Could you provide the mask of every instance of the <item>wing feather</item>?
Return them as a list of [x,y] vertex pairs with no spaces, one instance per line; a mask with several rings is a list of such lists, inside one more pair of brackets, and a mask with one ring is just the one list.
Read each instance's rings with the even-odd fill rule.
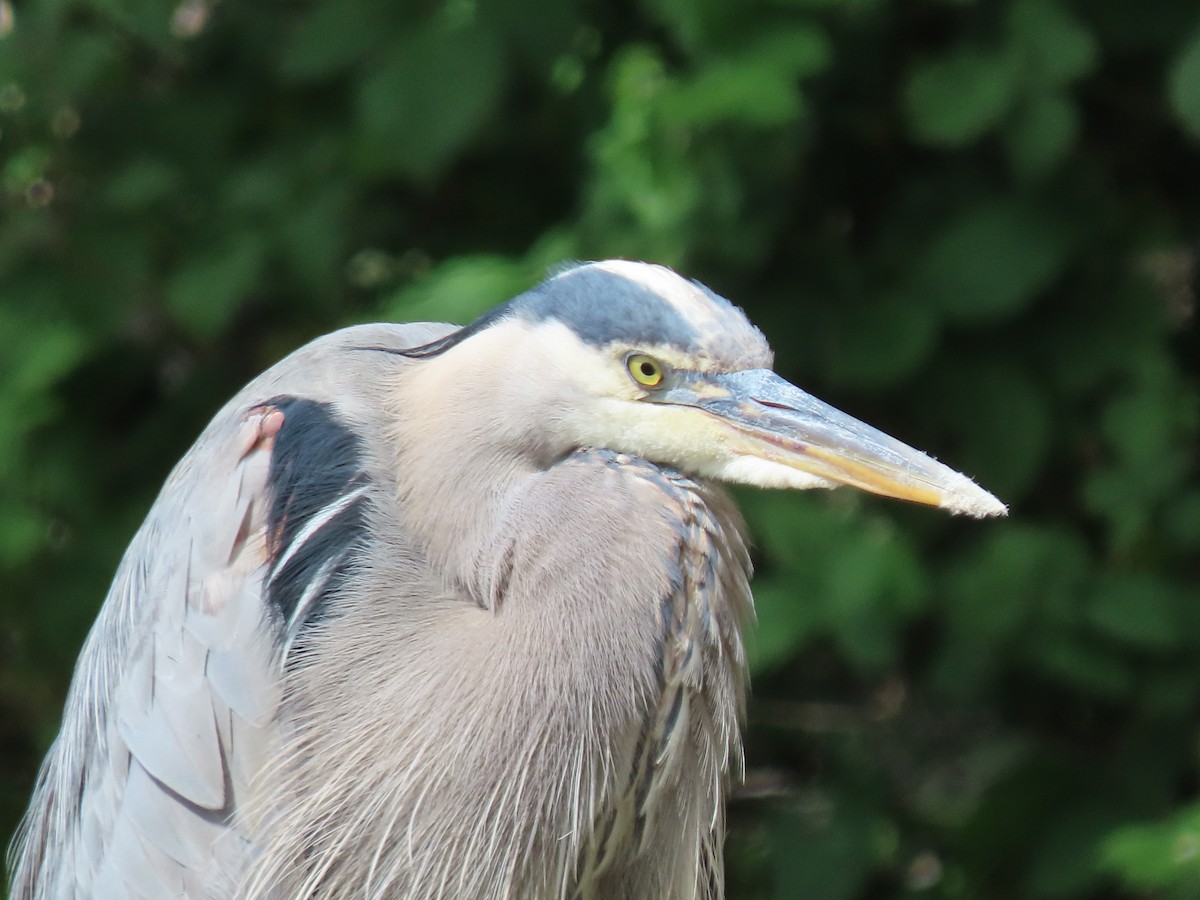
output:
[[[169,792],[163,790],[161,782],[157,782],[140,763],[134,761],[131,766],[124,794],[124,807],[127,817],[140,835],[185,869],[200,869],[207,863],[207,854],[202,845],[194,840],[196,829],[192,822],[180,821],[180,813],[183,808]],[[215,823],[210,823],[214,840],[222,828]]]
[[204,673],[206,649],[186,631],[179,632],[155,636],[152,660],[152,687],[149,703],[122,705],[119,716],[119,735],[132,754],[156,779],[188,801],[204,809],[218,810],[226,805],[223,751],[218,739],[212,704]]
[[[149,898],[173,898],[183,896],[183,874],[181,866],[139,834],[130,817],[124,816],[118,820],[115,828],[109,839],[104,868],[113,868],[133,896]],[[105,873],[101,871],[102,881]]]
[[[58,737],[43,766],[34,797],[12,851],[14,900],[231,897],[254,848],[254,834],[242,807],[277,743],[276,718],[286,672],[281,663],[285,621],[274,604],[273,592],[295,604],[311,576],[323,571],[321,553],[340,554],[337,575],[345,575],[346,541],[309,540],[306,547],[280,547],[270,534],[272,509],[287,509],[290,518],[281,532],[295,536],[309,516],[340,500],[327,479],[308,495],[322,497],[314,509],[281,500],[273,469],[275,445],[287,415],[270,402],[289,395],[330,408],[350,434],[382,440],[381,392],[397,366],[410,364],[394,354],[361,352],[366,348],[418,346],[449,332],[450,326],[359,326],[317,340],[262,375],[225,406],[173,472],[127,552],[79,660]],[[285,489],[305,494],[307,477],[327,476],[314,460],[292,451]],[[283,583],[267,588],[266,581],[281,551],[294,555]],[[336,512],[328,518],[344,528],[352,521]],[[358,489],[365,481],[358,479],[335,489]],[[306,612],[320,606],[308,597]]]

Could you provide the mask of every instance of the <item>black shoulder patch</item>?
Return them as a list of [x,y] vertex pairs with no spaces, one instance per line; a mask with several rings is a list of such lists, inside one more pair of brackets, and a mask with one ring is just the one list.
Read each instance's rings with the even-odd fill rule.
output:
[[364,545],[367,527],[365,506],[368,482],[364,471],[361,438],[333,415],[330,405],[302,398],[283,396],[268,402],[284,414],[284,422],[275,439],[268,480],[270,496],[267,525],[272,567],[267,585],[267,601],[280,619],[285,648],[290,646],[303,626],[321,615],[325,599],[349,574],[355,552]]

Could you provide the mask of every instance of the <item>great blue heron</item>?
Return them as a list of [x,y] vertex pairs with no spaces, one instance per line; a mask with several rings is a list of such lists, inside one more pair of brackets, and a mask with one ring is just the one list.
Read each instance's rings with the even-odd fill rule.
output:
[[806,394],[772,372],[769,345],[738,309],[702,286],[657,266],[613,260],[570,268],[463,328],[432,324],[360,326],[317,339],[256,379],[224,407],[171,475],[123,561],[78,663],[62,721],[13,853],[15,898],[307,897],[708,899],[722,895],[725,786],[742,765],[739,729],[746,679],[742,630],[751,614],[750,567],[737,513],[715,481],[801,489],[843,484],[976,516],[1002,514],[1005,507],[969,479]]

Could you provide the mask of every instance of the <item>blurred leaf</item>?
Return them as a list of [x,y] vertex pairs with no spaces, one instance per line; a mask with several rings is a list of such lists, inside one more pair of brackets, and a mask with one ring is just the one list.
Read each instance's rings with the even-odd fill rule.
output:
[[804,898],[808,900],[850,900],[859,894],[884,843],[881,838],[882,826],[869,809],[847,798],[825,798],[814,793],[793,808],[777,813],[773,851],[776,882],[781,892],[778,896]]
[[1165,525],[1168,535],[1182,547],[1191,547],[1200,546],[1200,490],[1192,489],[1176,495],[1165,511]]
[[177,4],[172,0],[94,0],[94,5],[98,11],[112,18],[122,27],[148,43],[161,46],[171,40],[170,30],[171,14]]
[[927,584],[920,566],[908,545],[889,532],[881,530],[857,535],[841,542],[829,562],[826,604],[830,628],[850,661],[865,671],[879,671],[895,662],[898,646],[896,623],[910,618],[920,610],[928,596]]
[[86,346],[84,336],[68,322],[43,317],[44,313],[38,309],[38,298],[33,293],[23,298],[30,306],[22,311],[0,307],[0,374],[0,387],[5,398],[34,397],[45,391],[78,364],[84,355]]
[[971,554],[963,556],[950,568],[946,588],[952,620],[966,633],[971,633],[990,643],[1016,637],[1036,617],[1068,622],[1081,601],[1091,561],[1084,542],[1071,531],[1018,521],[996,524],[979,542]]
[[297,205],[297,212],[281,224],[280,236],[294,268],[303,280],[323,290],[331,302],[335,296],[334,288],[344,248],[345,220],[351,202],[342,185],[332,184],[317,193],[307,195]]
[[1076,107],[1068,98],[1056,93],[1038,93],[1022,101],[1004,128],[1005,145],[1013,171],[1022,179],[1035,179],[1044,177],[1054,171],[1067,157],[1078,138],[1079,119]]
[[222,208],[241,217],[249,218],[253,214],[264,214],[280,207],[289,193],[288,174],[282,160],[274,158],[253,159],[235,170],[226,173],[222,185]]
[[664,112],[671,120],[704,127],[725,120],[739,121],[758,127],[778,126],[797,118],[802,108],[798,87],[799,79],[820,70],[827,64],[830,54],[829,41],[816,27],[803,27],[774,32],[736,54],[714,63],[689,80],[678,84],[665,99]]
[[1063,684],[1080,690],[1085,694],[1112,701],[1127,697],[1134,688],[1134,676],[1129,663],[1114,651],[1096,646],[1093,640],[1075,636],[1066,631],[1040,635],[1026,647],[1028,659],[1046,675]]
[[672,33],[677,41],[694,53],[701,53],[715,44],[719,47],[729,38],[739,19],[738,9],[722,0],[650,0],[646,4],[648,11]]
[[986,486],[1008,504],[1017,504],[1032,490],[1047,460],[1054,438],[1052,416],[1046,392],[1026,374],[1013,367],[1001,364],[985,365],[981,363],[957,372],[954,387],[944,395],[954,399],[943,410],[958,412],[980,407],[992,410],[986,417],[957,415],[944,426],[959,435],[962,446],[961,465],[986,480]]
[[1028,894],[1039,897],[1064,897],[1087,896],[1088,889],[1098,889],[1105,876],[1097,870],[1097,849],[1103,837],[1127,816],[1127,811],[1112,797],[1098,797],[1091,801],[1080,801],[1064,808],[1062,804],[1053,804],[1032,850],[1033,858],[1029,880]]
[[[626,48],[610,67],[609,86],[613,109],[608,122],[593,135],[589,145],[597,173],[588,200],[590,217],[600,220],[604,233],[612,229],[615,223],[622,239],[626,230],[653,240],[651,256],[668,264],[676,262],[685,238],[687,223],[694,218],[702,201],[702,185],[696,163],[687,157],[688,143],[677,129],[670,129],[671,137],[664,138],[665,125],[660,112],[673,87],[660,57],[650,48],[636,45]],[[635,255],[604,241],[601,255]]]
[[1077,300],[1069,312],[1065,306],[1061,318],[1044,317],[1046,324],[1029,335],[1031,343],[1053,374],[1053,380],[1060,390],[1072,395],[1079,395],[1122,376],[1139,357],[1157,355],[1158,336],[1161,332],[1161,311],[1156,308],[1144,285],[1117,282],[1108,284],[1109,298],[1104,316],[1087,315],[1087,311],[1093,308],[1096,287],[1085,287],[1086,296]]
[[1173,63],[1169,75],[1169,96],[1175,113],[1187,130],[1195,137],[1200,138],[1200,31],[1196,31],[1187,41]]
[[764,673],[788,661],[812,635],[816,624],[808,599],[796,590],[796,585],[786,576],[756,578],[754,588],[756,627],[748,637],[747,646],[751,672]]
[[494,117],[506,83],[503,49],[495,34],[476,24],[455,28],[435,19],[423,27],[404,31],[383,55],[385,61],[361,84],[357,106],[360,163],[371,173],[398,173],[422,179],[433,177],[451,165],[464,146]]
[[[1102,421],[1103,433],[1109,445],[1122,457],[1128,459],[1160,460],[1165,452],[1176,446],[1180,421],[1179,391],[1177,385],[1168,382],[1166,374],[1152,374],[1141,384],[1116,394],[1103,411]],[[1195,423],[1194,412],[1189,418]]]
[[354,0],[342,0],[336,3],[315,3],[293,28],[284,41],[280,58],[279,69],[282,76],[289,79],[310,80],[325,77],[369,59],[390,33],[382,5]]
[[36,446],[35,430],[59,414],[59,405],[51,390],[86,356],[86,338],[72,325],[48,314],[57,306],[54,298],[39,294],[48,288],[45,282],[30,281],[22,289],[15,284],[11,285],[21,293],[24,306],[0,305],[0,569],[14,570],[31,560],[45,542],[49,529],[48,517],[30,495],[29,472],[30,461],[43,455]]
[[[63,45],[60,52],[44,70],[51,80],[40,86],[50,92],[46,98],[51,104],[72,103],[104,80],[120,72],[124,61],[117,42],[113,40],[111,32],[91,33],[74,30],[62,35]],[[141,3],[146,14],[141,20],[143,26],[150,30],[150,41],[160,41],[167,38],[166,18],[160,18],[152,3]],[[26,45],[43,65],[50,61],[39,55],[36,41]]]
[[884,387],[908,376],[927,360],[934,349],[939,332],[938,322],[934,312],[921,296],[910,296],[904,293],[886,293],[866,304],[856,315],[840,320],[841,333],[834,335],[826,346],[825,372],[833,382],[853,387]]
[[924,62],[912,72],[904,91],[905,114],[911,131],[916,140],[933,146],[956,147],[970,143],[1000,124],[1015,102],[1017,87],[1017,67],[1013,58],[1006,53],[972,48],[960,48],[940,59]]
[[495,297],[513,297],[530,287],[543,273],[537,265],[497,256],[462,256],[446,263],[413,285],[403,290],[391,299],[387,316],[397,320],[445,319],[464,324],[471,321],[495,303]]
[[[1200,693],[1200,674],[1189,667],[1173,667],[1167,670],[1153,673],[1145,682],[1139,694],[1139,705],[1148,717],[1169,721],[1188,720],[1192,714],[1196,698]],[[1187,614],[1200,606],[1200,591],[1194,590],[1185,598],[1184,615],[1179,617],[1184,623],[1185,632],[1178,643],[1194,646],[1195,642],[1187,639],[1195,633],[1194,617]],[[1177,591],[1182,598],[1185,592]]]
[[1013,738],[1005,740],[988,740],[979,742],[944,765],[934,768],[916,788],[913,799],[913,808],[925,821],[946,826],[963,826],[978,812],[987,792],[991,790],[1027,759],[1029,749],[1026,741]]
[[1102,423],[1105,444],[1111,455],[1104,465],[1097,466],[1085,477],[1083,494],[1089,508],[1103,515],[1110,524],[1115,545],[1126,546],[1148,532],[1156,506],[1175,491],[1191,470],[1189,446],[1194,442],[1198,427],[1195,396],[1166,371],[1160,369],[1146,358],[1142,358],[1141,383],[1114,395],[1104,409]]
[[1176,647],[1183,636],[1178,609],[1181,600],[1170,585],[1151,575],[1143,573],[1114,574],[1100,580],[1087,606],[1088,620],[1093,627],[1107,636],[1152,650],[1164,650]]
[[579,36],[582,25],[579,14],[577,0],[487,0],[477,6],[477,13],[481,21],[492,27],[502,38],[505,45],[515,48],[527,63],[541,75],[550,71],[552,63],[573,49],[573,39]]
[[1177,885],[1185,886],[1192,890],[1200,890],[1200,805],[1189,805],[1159,823],[1131,825],[1115,830],[1104,843],[1102,853],[1103,865],[1126,886],[1139,891],[1152,890]]
[[213,340],[229,325],[239,306],[256,284],[262,273],[265,262],[262,244],[256,236],[248,235],[205,253],[198,253],[172,276],[166,286],[166,304],[173,318],[193,336],[202,340]]
[[0,515],[0,569],[11,569],[30,560],[41,546],[48,529],[48,524],[44,517],[34,510],[22,505],[15,504],[11,502],[5,503]]
[[104,199],[107,206],[115,212],[133,213],[164,201],[180,190],[180,177],[178,169],[167,162],[157,159],[140,159],[130,163],[112,176],[105,187]]
[[1018,201],[997,200],[980,204],[953,218],[929,245],[915,265],[916,279],[914,290],[928,294],[929,300],[949,315],[969,322],[1012,314],[1031,304],[1058,276],[1066,262],[1068,238],[1054,222],[1035,209]]
[[15,194],[23,194],[30,184],[45,177],[53,159],[50,149],[43,145],[32,145],[19,149],[5,158],[0,169],[0,177],[4,189]]
[[1001,667],[1028,634],[1056,624],[1073,627],[1078,620],[1092,562],[1085,543],[1072,531],[1017,520],[995,524],[978,536],[972,549],[948,565],[944,588],[946,633],[930,674],[930,682],[945,696],[964,697],[982,692],[999,676]]
[[1037,83],[1054,88],[1060,87],[1091,72],[1097,63],[1099,52],[1096,41],[1088,28],[1064,6],[1053,0],[1016,0],[1009,8],[1009,26],[1012,39]]
[[768,589],[759,599],[762,631],[769,631],[755,657],[764,668],[789,647],[793,649],[816,634],[833,637],[852,662],[865,672],[879,672],[894,661],[897,650],[896,623],[915,617],[928,600],[928,581],[908,541],[882,520],[868,521],[818,502],[800,503],[784,494],[748,497],[748,507],[763,536],[764,546],[779,569],[763,579]]
[[1124,467],[1106,467],[1089,474],[1083,487],[1083,498],[1089,509],[1104,516],[1110,526],[1112,543],[1115,547],[1125,549],[1131,546],[1147,533],[1151,523],[1152,506],[1157,499],[1158,490],[1147,490],[1149,486]]

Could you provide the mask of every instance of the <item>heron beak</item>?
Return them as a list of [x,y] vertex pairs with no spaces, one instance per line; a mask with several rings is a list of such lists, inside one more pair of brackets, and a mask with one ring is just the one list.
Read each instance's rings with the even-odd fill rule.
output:
[[[810,476],[794,486],[849,485],[884,496],[911,501],[977,517],[1007,514],[1005,505],[966,476],[804,392],[770,370],[756,369],[716,375],[701,374],[666,390],[660,396],[662,402],[695,407],[719,419],[718,440],[732,456],[730,471],[740,462],[747,473],[758,466],[763,475],[732,479],[788,486],[789,480],[778,466]],[[784,476],[772,479],[770,471]]]

